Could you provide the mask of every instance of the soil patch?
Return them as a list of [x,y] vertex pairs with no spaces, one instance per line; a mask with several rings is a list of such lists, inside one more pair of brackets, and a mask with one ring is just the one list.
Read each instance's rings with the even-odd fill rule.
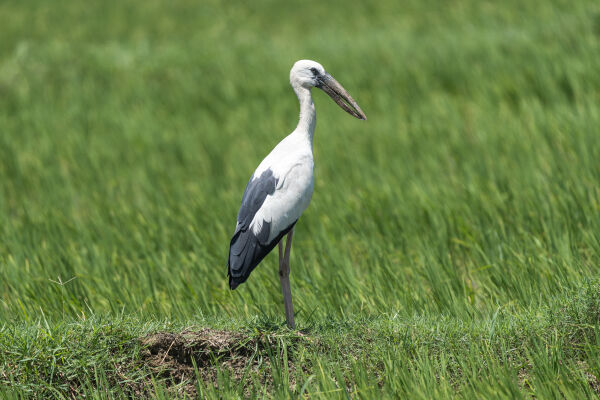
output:
[[[205,385],[210,384],[217,386],[218,370],[227,372],[232,379],[238,381],[252,373],[265,383],[269,384],[270,371],[272,358],[276,357],[281,366],[283,359],[276,337],[265,335],[248,336],[241,333],[215,330],[211,329],[203,329],[199,331],[184,331],[180,333],[164,332],[154,333],[140,339],[142,347],[141,356],[143,364],[148,368],[154,377],[159,378],[168,389],[176,391],[180,395],[197,395],[197,379],[201,378]],[[294,367],[293,362],[287,360],[291,380]],[[262,374],[257,373],[260,367]],[[288,346],[288,355],[291,350]]]

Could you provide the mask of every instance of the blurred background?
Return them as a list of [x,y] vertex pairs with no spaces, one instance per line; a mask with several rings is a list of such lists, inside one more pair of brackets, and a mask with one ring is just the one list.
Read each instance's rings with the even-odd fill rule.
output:
[[259,315],[283,320],[276,256],[267,257],[245,284],[232,293],[227,287],[226,262],[229,242],[244,187],[257,164],[297,123],[298,103],[287,79],[294,61],[305,58],[317,60],[346,87],[370,118],[364,124],[350,117],[319,91],[314,94],[318,117],[315,141],[316,186],[313,201],[295,231],[291,283],[300,323],[359,315],[448,315],[463,318],[488,315],[499,307],[516,310],[542,305],[551,297],[597,276],[600,259],[600,4],[596,1],[431,1],[321,2],[117,1],[0,1],[0,319],[18,321],[45,316],[51,321],[94,313],[104,315],[119,313],[182,320],[195,316],[245,318]]

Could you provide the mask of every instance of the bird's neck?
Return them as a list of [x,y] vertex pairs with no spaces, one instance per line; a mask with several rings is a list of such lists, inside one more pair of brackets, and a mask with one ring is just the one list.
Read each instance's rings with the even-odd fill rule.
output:
[[300,86],[294,88],[300,104],[300,110],[299,121],[295,131],[298,134],[305,135],[312,147],[313,136],[316,124],[316,113],[315,108],[310,90]]

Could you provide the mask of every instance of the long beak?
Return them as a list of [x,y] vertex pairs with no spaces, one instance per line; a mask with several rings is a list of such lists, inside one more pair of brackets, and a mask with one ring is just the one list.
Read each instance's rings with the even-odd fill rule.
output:
[[338,81],[337,81],[329,74],[326,72],[319,77],[319,83],[316,87],[320,88],[330,96],[340,107],[353,116],[362,120],[367,120],[366,116],[359,106],[345,89],[341,85]]

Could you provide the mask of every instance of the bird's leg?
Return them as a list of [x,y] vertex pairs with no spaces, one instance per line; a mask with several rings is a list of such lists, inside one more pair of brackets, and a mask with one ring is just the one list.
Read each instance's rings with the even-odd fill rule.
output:
[[293,227],[288,234],[284,253],[283,250],[283,238],[279,243],[279,272],[282,289],[282,292],[284,300],[284,306],[288,325],[291,329],[295,329],[294,315],[293,310],[291,291],[289,276],[290,271],[289,258],[291,250],[291,245],[293,234]]
[[284,258],[284,250],[283,245],[284,239],[282,238],[278,244],[279,252],[279,270],[281,271]]

